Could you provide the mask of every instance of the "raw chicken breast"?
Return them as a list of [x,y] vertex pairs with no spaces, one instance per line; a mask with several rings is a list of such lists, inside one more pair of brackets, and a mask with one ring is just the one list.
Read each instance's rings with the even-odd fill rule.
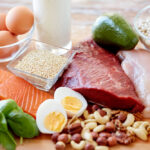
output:
[[133,83],[135,87],[137,93],[139,97],[142,101],[145,106],[145,108],[143,112],[144,117],[146,118],[150,118],[150,52],[143,50],[134,50],[130,51],[122,51],[118,53],[119,57],[123,60],[122,63],[122,67],[125,72],[126,73]]

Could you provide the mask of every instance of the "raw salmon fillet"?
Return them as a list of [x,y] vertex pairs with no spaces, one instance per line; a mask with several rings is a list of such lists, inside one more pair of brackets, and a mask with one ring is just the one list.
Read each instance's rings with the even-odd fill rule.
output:
[[47,99],[52,98],[52,96],[48,93],[35,88],[35,87],[26,81],[18,77],[17,77],[13,74],[7,71],[3,70],[0,69],[0,99],[2,100],[10,98],[16,101],[19,106],[27,113],[33,116],[34,117],[36,116],[36,112],[39,106],[43,101]]

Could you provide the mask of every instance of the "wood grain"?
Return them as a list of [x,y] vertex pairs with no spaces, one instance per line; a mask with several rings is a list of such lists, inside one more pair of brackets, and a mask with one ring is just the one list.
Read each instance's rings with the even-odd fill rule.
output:
[[[145,6],[150,5],[150,1],[148,0],[72,0],[72,40],[73,44],[74,44],[91,36],[91,28],[93,23],[97,17],[103,13],[119,13],[122,15],[132,24],[134,18],[136,14],[139,10]],[[28,140],[24,140],[23,144],[21,146],[18,141],[18,143],[17,150],[53,150],[55,149],[54,145],[50,140],[50,136],[42,135],[40,135],[40,136],[34,139]],[[6,12],[12,7],[19,5],[26,5],[27,7],[32,8],[32,0],[0,0],[0,12]],[[148,142],[137,141],[136,143],[132,144],[129,146],[117,146],[110,149],[113,150],[149,150],[150,148],[150,138]],[[0,64],[0,67],[4,68],[6,64]],[[70,150],[69,146],[67,149]],[[2,149],[1,147],[0,150]]]

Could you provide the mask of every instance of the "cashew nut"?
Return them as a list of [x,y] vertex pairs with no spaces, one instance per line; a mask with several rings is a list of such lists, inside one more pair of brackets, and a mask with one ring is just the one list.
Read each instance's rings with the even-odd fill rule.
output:
[[105,125],[100,125],[96,127],[95,127],[93,131],[96,132],[100,132],[104,130],[105,130]]
[[148,133],[146,129],[149,125],[149,123],[147,122],[142,122],[138,121],[140,122],[135,122],[133,126],[134,127],[128,127],[127,130],[134,133],[139,139],[146,141],[148,139],[147,134],[148,136]]
[[95,150],[108,150],[110,149],[106,146],[97,146],[96,145]]
[[89,130],[90,129],[84,128],[81,133],[81,137],[85,140],[89,141],[93,141],[92,135],[91,134]]
[[134,123],[135,119],[134,115],[132,114],[128,114],[126,119],[124,123],[123,124],[124,127],[128,127],[132,125]]
[[94,119],[94,114],[90,114],[90,116],[89,114],[87,118],[90,119]]
[[79,144],[73,141],[71,141],[71,146],[75,149],[80,150],[84,148],[85,146],[85,141],[81,141]]
[[81,121],[81,125],[83,129],[85,126],[85,125],[84,121]]
[[107,108],[103,108],[102,110],[104,110],[107,114],[107,116],[111,117],[112,114],[111,111],[112,113],[111,109]]
[[85,128],[92,130],[93,129],[97,127],[97,123],[95,122],[89,122],[91,123],[87,123],[85,126]]
[[96,122],[96,119],[88,119],[84,121],[85,123],[92,122]]
[[83,114],[84,118],[87,119],[88,119],[89,114],[87,110],[85,110]]
[[109,115],[106,115],[102,117],[99,113],[100,112],[95,111],[94,114],[94,116],[97,122],[101,124],[106,124],[108,121],[109,123],[110,117]]

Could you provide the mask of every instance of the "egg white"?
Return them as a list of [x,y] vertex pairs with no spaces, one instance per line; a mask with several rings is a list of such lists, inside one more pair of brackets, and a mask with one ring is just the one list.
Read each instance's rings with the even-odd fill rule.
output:
[[86,109],[88,105],[86,100],[81,94],[77,92],[72,90],[72,89],[65,87],[59,87],[61,88],[57,88],[54,94],[54,99],[61,104],[62,99],[68,96],[77,98],[78,99],[81,101],[82,105],[81,109],[75,114],[67,110],[65,111],[67,111],[67,115],[72,117],[72,116],[76,115],[77,117],[81,116]]
[[44,120],[47,115],[52,112],[59,112],[63,114],[65,118],[65,122],[62,128],[64,128],[67,122],[67,116],[66,112],[60,103],[57,102],[53,99],[49,99],[45,101],[39,106],[39,107],[36,114],[36,122],[39,129],[41,133],[48,134],[52,134],[57,132],[47,130],[44,125]]

